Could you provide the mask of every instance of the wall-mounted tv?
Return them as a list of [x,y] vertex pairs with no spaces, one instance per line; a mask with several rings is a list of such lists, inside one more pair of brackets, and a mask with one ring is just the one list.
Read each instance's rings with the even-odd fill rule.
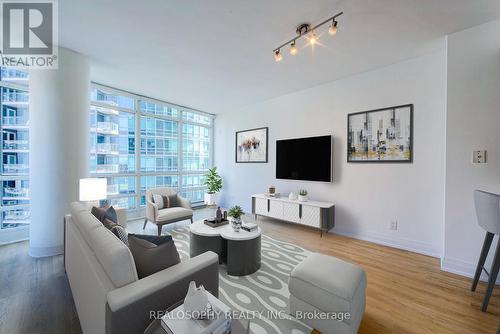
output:
[[332,135],[283,140],[276,140],[276,178],[281,179],[311,181],[332,182]]

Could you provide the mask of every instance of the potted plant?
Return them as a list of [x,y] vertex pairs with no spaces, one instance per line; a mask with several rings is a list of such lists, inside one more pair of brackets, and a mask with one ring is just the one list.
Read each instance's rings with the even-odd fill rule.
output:
[[308,194],[307,190],[303,189],[302,189],[300,190],[299,191],[298,200],[301,202],[306,202],[308,199],[307,194],[308,196]]
[[244,213],[241,207],[237,205],[231,208],[228,212],[228,216],[231,217],[231,224],[235,232],[239,232],[242,224],[241,217]]
[[222,188],[222,179],[217,172],[217,167],[214,167],[209,169],[209,170],[205,176],[204,184],[207,188],[204,197],[204,201],[207,206],[214,205],[216,200],[216,195]]

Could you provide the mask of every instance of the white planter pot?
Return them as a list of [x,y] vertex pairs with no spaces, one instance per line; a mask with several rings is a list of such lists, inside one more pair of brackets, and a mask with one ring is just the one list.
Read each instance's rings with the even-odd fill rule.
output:
[[306,202],[308,200],[308,196],[307,195],[303,196],[304,195],[298,195],[298,200],[301,202]]
[[236,218],[231,217],[231,225],[233,229],[235,232],[239,232],[241,228],[242,223],[241,218],[236,219]]
[[208,206],[215,205],[216,203],[216,198],[217,194],[216,193],[212,194],[206,193],[204,195],[204,203]]

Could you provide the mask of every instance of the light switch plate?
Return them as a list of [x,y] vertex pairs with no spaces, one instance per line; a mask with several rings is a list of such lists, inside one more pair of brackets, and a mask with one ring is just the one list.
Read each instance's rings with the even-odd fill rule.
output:
[[486,150],[476,150],[474,151],[473,152],[473,163],[476,164],[482,163],[486,163]]

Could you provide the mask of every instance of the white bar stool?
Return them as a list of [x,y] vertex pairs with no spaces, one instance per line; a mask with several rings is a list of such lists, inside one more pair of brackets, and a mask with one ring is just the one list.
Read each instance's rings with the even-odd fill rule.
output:
[[500,235],[500,195],[477,190],[474,190],[474,199],[476,212],[478,223],[486,232],[484,241],[474,277],[472,284],[471,291],[475,291],[482,271],[484,271],[489,276],[487,289],[482,306],[482,311],[486,312],[491,295],[496,281],[500,266],[500,242],[498,242],[490,274],[484,267],[484,264],[488,254],[494,235]]

